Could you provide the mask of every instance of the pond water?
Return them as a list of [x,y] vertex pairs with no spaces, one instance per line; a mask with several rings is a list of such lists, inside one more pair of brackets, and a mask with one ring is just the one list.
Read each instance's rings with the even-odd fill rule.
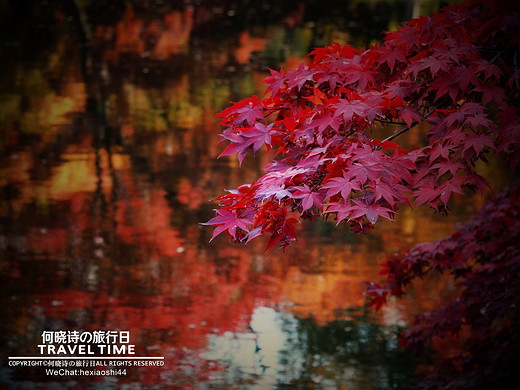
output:
[[[297,2],[97,1],[82,1],[1,3],[0,119],[0,258],[1,355],[0,382],[7,388],[50,388],[201,389],[415,389],[417,361],[398,347],[397,332],[410,323],[414,314],[431,309],[453,286],[439,278],[413,290],[407,301],[393,302],[379,314],[365,309],[364,282],[377,280],[378,264],[389,254],[445,235],[479,206],[479,200],[454,202],[455,214],[441,219],[426,209],[402,211],[395,223],[383,223],[368,235],[354,236],[346,229],[322,222],[300,225],[298,242],[284,252],[265,249],[265,240],[239,246],[220,237],[209,244],[212,229],[199,225],[213,216],[211,200],[225,190],[256,179],[269,156],[246,159],[241,170],[235,158],[216,159],[223,147],[217,140],[221,129],[215,114],[231,102],[253,94],[262,94],[267,68],[295,68],[312,48],[336,41],[361,46],[381,38],[380,31],[394,27],[411,16],[408,1],[331,2],[325,11],[318,1]],[[8,357],[40,356],[43,331],[101,331],[127,331],[138,356],[164,357],[164,367],[129,367],[125,375],[48,375],[43,367],[10,367]]]

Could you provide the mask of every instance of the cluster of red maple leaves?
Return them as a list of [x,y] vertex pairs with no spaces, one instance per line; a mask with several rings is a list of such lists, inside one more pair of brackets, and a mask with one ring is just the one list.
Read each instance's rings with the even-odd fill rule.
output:
[[[221,138],[229,143],[221,156],[237,154],[241,164],[247,152],[256,152],[263,146],[276,151],[276,157],[265,169],[265,174],[252,184],[244,185],[217,198],[220,208],[207,224],[216,226],[212,239],[224,231],[232,240],[248,242],[263,233],[270,236],[267,248],[278,245],[284,247],[296,239],[295,225],[299,219],[311,219],[321,216],[347,222],[356,233],[372,229],[379,217],[393,219],[400,206],[414,207],[426,203],[439,212],[446,212],[452,194],[485,189],[488,183],[475,170],[477,160],[487,161],[488,155],[499,155],[508,160],[514,173],[520,159],[520,15],[520,6],[515,2],[477,0],[446,8],[441,13],[412,20],[395,31],[387,33],[382,44],[363,49],[336,44],[310,52],[312,61],[286,73],[271,70],[271,76],[266,78],[267,92],[263,99],[253,96],[236,103],[220,113],[224,130]],[[511,343],[512,331],[519,328],[518,306],[520,267],[518,208],[509,200],[516,199],[519,190],[512,186],[510,192],[500,197],[458,233],[442,241],[417,247],[386,262],[387,286],[371,285],[368,290],[373,305],[382,306],[388,294],[400,296],[411,280],[434,270],[451,272],[462,281],[464,291],[459,300],[417,320],[417,326],[404,335],[405,344],[414,347],[450,332],[458,333],[463,325],[484,328],[448,366],[455,372],[469,372],[469,365],[476,377],[466,376],[465,382],[457,383],[454,375],[430,376],[432,388],[455,383],[454,388],[474,388],[484,372],[493,373],[493,369],[480,370],[477,351],[518,347],[520,343]],[[423,142],[408,151],[393,141],[400,135],[411,130],[424,132]],[[371,134],[391,125],[393,132],[383,139],[375,139]]]
[[[397,31],[388,33],[383,43],[365,50],[337,44],[312,51],[313,62],[285,73],[271,70],[271,76],[266,79],[268,93],[264,99],[253,96],[236,103],[219,114],[225,127],[221,137],[230,143],[220,156],[237,154],[241,163],[249,151],[256,152],[263,146],[276,149],[277,158],[265,168],[265,174],[254,183],[242,186],[216,199],[221,204],[216,216],[206,224],[217,226],[212,237],[226,231],[232,239],[246,242],[261,234],[270,234],[269,247],[279,244],[285,246],[295,239],[297,218],[312,218],[323,214],[336,217],[337,222],[348,221],[357,232],[369,230],[380,217],[392,219],[400,205],[415,206],[426,203],[443,212],[453,192],[460,193],[467,188],[485,189],[486,183],[474,170],[475,162],[490,152],[514,153],[519,141],[517,108],[508,98],[518,92],[519,70],[514,67],[518,48],[518,22],[505,3],[478,2],[450,8],[433,17],[423,17],[411,21]],[[424,143],[410,151],[402,148],[390,140],[422,122],[430,126]],[[383,140],[370,138],[373,128],[387,123],[400,125],[403,129]],[[516,166],[519,156],[515,153],[512,163]]]

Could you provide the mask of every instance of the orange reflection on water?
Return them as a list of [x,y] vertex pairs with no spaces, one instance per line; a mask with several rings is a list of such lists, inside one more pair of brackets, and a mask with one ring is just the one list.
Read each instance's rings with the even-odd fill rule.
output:
[[266,48],[266,44],[263,39],[256,37],[251,37],[249,31],[245,31],[240,34],[238,47],[234,51],[234,56],[238,63],[243,64],[247,64],[249,61],[252,53],[255,52],[261,51]]
[[193,9],[189,8],[183,11],[174,11],[149,22],[145,22],[136,14],[132,8],[127,8],[122,20],[115,26],[109,26],[97,25],[96,39],[100,45],[108,44],[113,47],[104,51],[104,58],[111,63],[117,63],[120,59],[120,55],[125,53],[138,54],[158,60],[168,59],[171,55],[175,55],[186,51],[193,25]]
[[188,8],[182,12],[178,11],[175,11],[165,15],[164,20],[164,28],[162,29],[158,28],[157,23],[150,25],[148,30],[157,36],[156,41],[157,41],[152,51],[152,57],[158,59],[164,59],[173,54],[178,54],[187,51],[190,34],[193,24],[193,18],[194,12],[192,8]]

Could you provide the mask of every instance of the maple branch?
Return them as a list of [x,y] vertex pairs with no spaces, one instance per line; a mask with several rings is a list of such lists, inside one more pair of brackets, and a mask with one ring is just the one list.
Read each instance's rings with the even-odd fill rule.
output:
[[494,64],[498,59],[498,58],[506,52],[506,50],[502,50],[502,51],[497,52],[494,57],[490,60],[490,64]]
[[[418,121],[414,121],[411,125],[391,135],[383,140],[382,141],[383,143],[387,141],[391,141],[392,140],[413,128],[414,127],[420,123]],[[437,112],[438,107],[434,106],[434,109],[428,113],[424,115],[423,115],[422,119],[425,119],[432,115],[436,110]]]
[[491,60],[490,61],[489,60],[490,64],[494,64],[498,59],[499,57],[508,51],[508,49],[503,49],[499,50],[495,48],[492,48],[480,46],[478,49],[480,52],[495,53],[495,54]]
[[377,118],[373,120],[381,123],[397,125],[406,125],[406,123],[405,122],[395,121],[390,120],[378,119]]

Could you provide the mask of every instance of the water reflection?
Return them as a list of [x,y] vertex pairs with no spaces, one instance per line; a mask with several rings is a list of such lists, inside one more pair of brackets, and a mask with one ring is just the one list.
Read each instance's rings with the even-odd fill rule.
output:
[[[231,101],[262,90],[261,81],[266,67],[295,66],[312,46],[327,43],[333,39],[365,44],[381,30],[406,18],[405,3],[382,3],[379,14],[368,2],[352,2],[350,20],[322,10],[317,2],[254,5],[231,1],[182,7],[173,2],[147,2],[91,2],[61,2],[57,9],[44,2],[2,3],[2,53],[10,52],[0,71],[0,109],[1,143],[0,264],[2,325],[0,382],[11,388],[73,388],[86,381],[100,388],[343,388],[414,388],[414,362],[396,347],[395,332],[415,314],[406,305],[394,303],[381,318],[353,309],[364,305],[363,281],[372,280],[383,255],[407,248],[415,242],[437,238],[451,231],[455,218],[440,221],[425,210],[403,213],[396,224],[383,224],[371,235],[358,237],[324,223],[302,226],[299,244],[282,253],[264,253],[265,241],[254,242],[246,247],[231,245],[222,236],[209,245],[210,232],[198,223],[210,219],[212,204],[207,200],[258,175],[268,156],[247,159],[239,170],[235,159],[215,159],[222,148],[217,144],[220,127],[213,115]],[[127,375],[105,377],[47,376],[41,367],[8,368],[7,356],[35,356],[43,330],[118,330],[128,330],[140,356],[165,356],[165,368],[133,367]],[[450,286],[436,279],[425,289],[416,289],[416,311],[431,307]],[[25,34],[13,34],[16,20]],[[365,26],[378,32],[366,35],[359,26]],[[363,19],[368,15],[375,20],[372,24]],[[334,10],[344,3],[331,2]]]
[[352,320],[334,320],[321,327],[313,318],[297,318],[288,310],[276,311],[270,308],[257,307],[252,314],[250,333],[236,333],[228,332],[220,336],[210,336],[209,341],[209,351],[201,356],[207,359],[225,362],[227,369],[224,377],[220,376],[219,380],[229,385],[249,384],[248,388],[258,389],[281,388],[309,388],[332,389],[353,388],[357,389],[414,388],[418,380],[413,371],[415,361],[398,347],[397,336],[398,326],[385,326],[379,325],[360,310],[349,309]]

